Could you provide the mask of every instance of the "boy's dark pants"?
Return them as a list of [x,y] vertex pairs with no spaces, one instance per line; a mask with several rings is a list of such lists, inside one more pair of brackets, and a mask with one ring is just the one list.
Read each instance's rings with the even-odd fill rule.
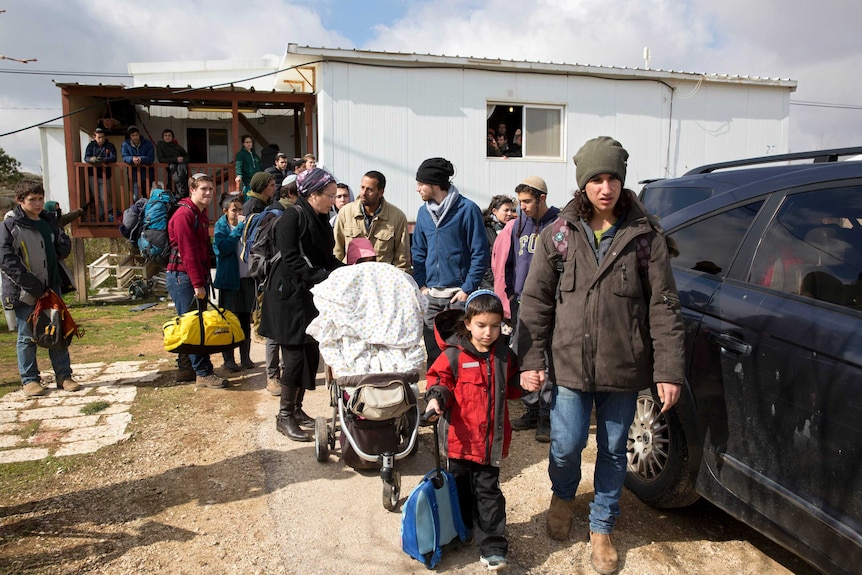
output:
[[505,498],[499,486],[499,468],[459,459],[449,459],[449,470],[455,476],[462,516],[466,527],[472,528],[476,544],[482,556],[487,557],[494,555],[506,556],[508,551],[508,542],[504,534],[506,521]]

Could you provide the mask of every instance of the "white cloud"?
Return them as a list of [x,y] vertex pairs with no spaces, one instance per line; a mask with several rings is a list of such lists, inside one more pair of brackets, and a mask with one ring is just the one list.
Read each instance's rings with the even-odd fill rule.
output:
[[[403,0],[404,14],[391,25],[376,25],[374,38],[361,47],[366,49],[643,68],[643,47],[651,47],[653,69],[788,78],[799,81],[799,89],[792,99],[862,105],[858,90],[862,53],[858,24],[862,5],[854,0],[834,0],[820,4],[804,0],[566,0]],[[225,0],[192,0],[180,3],[167,0],[102,2],[34,0],[10,3],[0,18],[0,54],[39,58],[38,69],[126,72],[128,62],[238,58],[259,58],[266,54],[282,55],[289,41],[301,45],[352,48],[349,31],[326,30],[319,17],[336,11],[375,10],[375,0],[351,3],[322,0],[318,5],[279,0],[248,0],[243,3]],[[862,110],[839,110],[791,106],[791,145],[793,149],[857,144],[862,127]],[[59,91],[48,76],[30,77],[0,74],[3,84],[1,107],[59,106]],[[38,142],[36,130],[23,136],[0,138],[0,146],[36,169]],[[0,133],[26,125],[32,115],[0,108]],[[57,82],[128,83],[129,78],[57,78]],[[23,65],[10,63],[2,67],[28,69]],[[40,120],[49,114],[34,114]]]

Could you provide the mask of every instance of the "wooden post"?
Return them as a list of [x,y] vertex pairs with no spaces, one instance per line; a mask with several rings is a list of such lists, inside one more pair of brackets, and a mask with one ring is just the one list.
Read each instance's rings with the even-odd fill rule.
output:
[[76,301],[80,303],[85,303],[89,300],[87,291],[85,251],[84,242],[83,238],[75,237],[71,237],[74,268],[74,279],[77,290],[76,297]]

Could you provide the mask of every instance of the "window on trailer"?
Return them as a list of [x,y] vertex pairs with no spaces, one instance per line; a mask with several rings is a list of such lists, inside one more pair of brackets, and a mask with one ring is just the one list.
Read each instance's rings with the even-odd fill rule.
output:
[[523,157],[528,158],[562,158],[563,107],[551,105],[500,103],[489,103],[487,107],[487,156],[505,158]]

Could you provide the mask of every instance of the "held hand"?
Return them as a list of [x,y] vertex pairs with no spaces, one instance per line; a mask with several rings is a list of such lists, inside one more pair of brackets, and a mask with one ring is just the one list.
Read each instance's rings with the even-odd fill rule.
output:
[[420,288],[420,293],[423,295],[427,296],[429,292],[429,288],[425,287],[421,287],[423,288]]
[[435,415],[428,417],[428,421],[432,423],[436,421],[442,413],[437,399],[433,398],[428,401],[425,414],[426,413],[433,411]]
[[657,383],[656,385],[659,398],[662,404],[661,412],[663,413],[667,411],[677,403],[681,393],[681,386],[676,384],[666,383]]
[[468,298],[468,294],[462,290],[458,289],[460,290],[454,295],[450,301],[450,303],[462,302],[466,302],[467,298]]
[[520,386],[525,390],[529,392],[539,391],[544,383],[545,379],[545,374],[543,370],[529,370],[520,373]]
[[194,291],[194,296],[198,299],[206,299],[207,295],[207,292],[205,287],[196,287]]

